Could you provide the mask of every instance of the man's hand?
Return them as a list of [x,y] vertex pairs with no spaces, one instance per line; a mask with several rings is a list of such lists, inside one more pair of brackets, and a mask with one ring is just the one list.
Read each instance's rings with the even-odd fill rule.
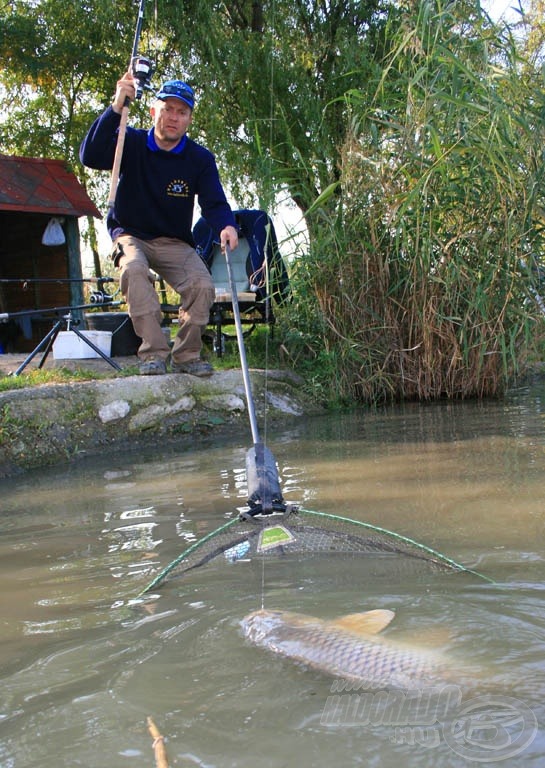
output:
[[235,250],[238,245],[238,233],[236,229],[232,226],[227,226],[221,231],[220,236],[220,242],[222,251],[225,252],[226,245],[229,245],[230,250]]
[[131,72],[126,72],[123,76],[117,83],[116,91],[112,106],[114,112],[121,114],[122,110],[125,105],[127,97],[131,101],[135,99],[136,91],[135,80]]

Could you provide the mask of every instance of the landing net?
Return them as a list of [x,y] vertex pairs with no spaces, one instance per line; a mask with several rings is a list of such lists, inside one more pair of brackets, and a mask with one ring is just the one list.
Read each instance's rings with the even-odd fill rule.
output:
[[138,596],[143,595],[169,578],[183,575],[220,558],[227,563],[234,563],[239,560],[302,557],[309,555],[351,556],[390,555],[411,560],[425,572],[466,572],[490,582],[489,578],[459,563],[423,544],[389,530],[350,518],[303,509],[289,508],[283,515],[269,515],[261,517],[240,516],[229,521],[190,546],[158,574]]

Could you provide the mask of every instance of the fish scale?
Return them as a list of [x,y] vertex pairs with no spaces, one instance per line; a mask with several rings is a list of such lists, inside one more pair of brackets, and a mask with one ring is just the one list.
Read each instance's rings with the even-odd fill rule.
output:
[[250,641],[263,648],[304,663],[332,675],[352,680],[373,687],[421,688],[423,684],[432,680],[441,668],[440,663],[429,655],[424,655],[382,639],[347,631],[334,623],[287,612],[261,610],[248,615],[242,622],[243,632]]

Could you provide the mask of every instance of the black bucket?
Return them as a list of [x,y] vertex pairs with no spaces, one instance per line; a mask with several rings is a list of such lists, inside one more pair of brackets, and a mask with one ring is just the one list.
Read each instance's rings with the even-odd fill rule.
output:
[[141,338],[135,334],[132,321],[127,313],[119,312],[95,312],[84,315],[88,330],[93,330],[110,331],[112,334],[111,357],[116,357],[131,356],[136,355],[138,349],[141,343]]

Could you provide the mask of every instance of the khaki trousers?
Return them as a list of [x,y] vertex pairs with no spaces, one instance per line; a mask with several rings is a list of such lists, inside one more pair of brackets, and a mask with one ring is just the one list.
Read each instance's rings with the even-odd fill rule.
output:
[[[173,362],[180,363],[199,358],[202,345],[202,334],[209,320],[209,314],[215,295],[212,279],[205,264],[193,248],[184,242],[174,238],[162,237],[151,240],[143,240],[130,235],[122,235],[114,241],[113,258],[120,271],[120,287],[127,304],[136,334],[143,339],[138,351],[140,360],[165,359],[171,353]],[[150,267],[180,294],[179,329],[171,351],[161,328],[162,314],[158,296],[149,274]]]

